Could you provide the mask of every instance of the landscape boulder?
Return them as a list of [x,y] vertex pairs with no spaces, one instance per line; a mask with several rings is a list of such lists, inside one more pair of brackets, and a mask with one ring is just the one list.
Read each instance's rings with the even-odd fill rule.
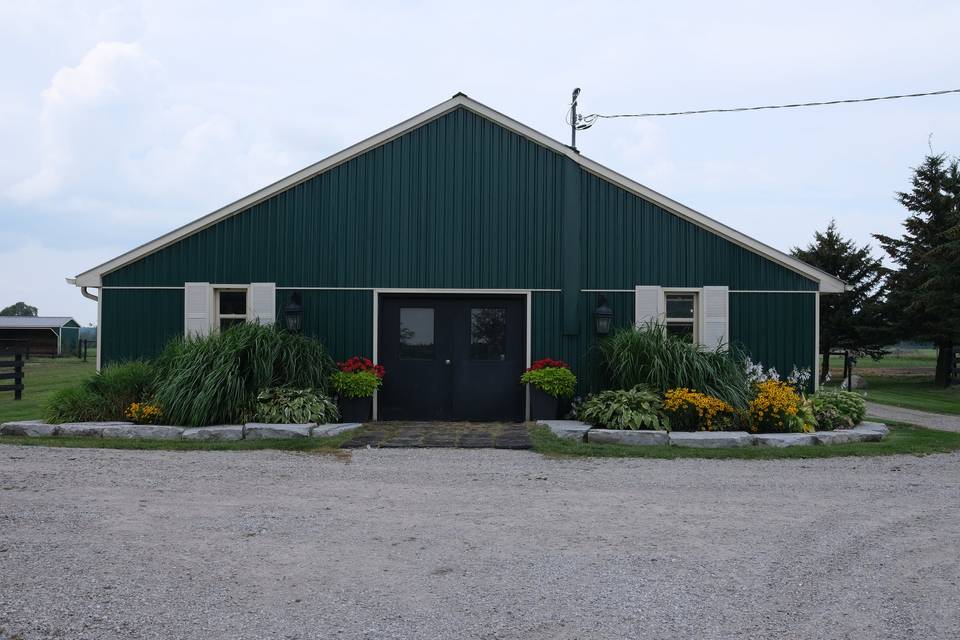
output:
[[104,426],[101,433],[103,438],[146,439],[173,440],[179,440],[184,429],[180,427],[161,425],[114,425],[110,426]]
[[310,437],[312,428],[316,426],[314,423],[306,424],[277,424],[247,423],[244,427],[244,438],[249,440],[264,439],[301,438]]
[[662,430],[624,430],[590,429],[587,433],[587,441],[591,443],[630,445],[669,445],[669,433]]
[[30,437],[47,436],[55,435],[57,431],[58,425],[53,425],[47,424],[41,421],[12,421],[3,424],[0,428],[0,434],[5,435],[30,436]]
[[199,441],[238,441],[243,439],[244,435],[244,425],[217,425],[194,428],[188,428],[184,430],[181,436],[182,440]]

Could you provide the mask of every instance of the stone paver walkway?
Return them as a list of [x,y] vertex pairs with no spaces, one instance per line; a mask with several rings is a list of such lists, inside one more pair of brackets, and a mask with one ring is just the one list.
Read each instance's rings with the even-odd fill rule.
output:
[[352,437],[341,446],[345,448],[377,447],[388,448],[474,448],[529,449],[533,447],[527,428],[522,424],[495,423],[429,422],[406,423],[402,422],[376,422],[368,424],[356,431]]
[[955,432],[960,432],[960,415],[953,415],[941,414],[880,404],[871,402],[866,402],[867,415],[876,418],[897,421],[934,429]]

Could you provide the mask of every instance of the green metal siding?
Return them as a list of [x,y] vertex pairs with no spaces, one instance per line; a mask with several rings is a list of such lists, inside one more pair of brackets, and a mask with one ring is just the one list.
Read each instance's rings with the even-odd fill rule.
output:
[[[677,286],[727,285],[733,290],[816,290],[817,283],[673,214],[585,170],[566,157],[532,142],[462,107],[103,277],[103,285],[115,287],[179,287],[189,281],[224,283],[275,282],[278,287],[436,288],[557,289],[533,294],[533,357],[562,357],[587,368],[596,296],[580,289],[631,289],[638,284]],[[143,291],[106,289],[103,304],[103,361],[155,353],[165,339],[182,332],[182,290]],[[372,291],[303,291],[305,332],[323,338],[336,358],[372,353]],[[803,322],[771,325],[743,320],[741,294],[731,294],[731,332],[766,355],[775,341],[808,343],[812,359],[814,329]],[[619,323],[633,322],[633,293],[607,294]],[[809,294],[761,294],[771,297],[753,305],[769,317],[781,302],[788,307]],[[770,356],[786,361],[803,346]],[[278,308],[287,301],[290,291],[278,290]]]
[[[302,291],[301,302],[304,308],[302,332],[306,335],[321,339],[328,348],[332,357],[339,362],[355,355],[373,357],[372,339],[373,331],[373,293],[368,291]],[[278,320],[283,323],[282,308],[289,301],[290,291],[277,291]]]
[[730,295],[730,311],[729,320],[730,342],[744,347],[755,361],[760,361],[767,367],[774,367],[784,376],[789,374],[795,365],[816,372],[815,341],[817,296],[813,294],[771,293],[736,293]]
[[184,326],[183,290],[134,290],[100,289],[100,331],[101,365],[111,362],[156,356],[171,338],[182,335]]
[[[579,262],[582,288],[627,288],[646,283],[673,285],[727,284],[733,289],[814,289],[816,283],[672,214],[585,171],[566,158],[461,108],[104,277],[106,286],[181,286],[185,281],[240,282],[270,281],[282,286],[482,288],[561,288],[565,261]],[[579,177],[579,217],[564,216],[564,185]],[[564,243],[564,238],[580,237],[579,247]]]

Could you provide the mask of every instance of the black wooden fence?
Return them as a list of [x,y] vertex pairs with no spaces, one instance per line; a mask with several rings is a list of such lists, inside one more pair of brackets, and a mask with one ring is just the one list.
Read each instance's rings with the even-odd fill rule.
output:
[[[14,391],[14,400],[21,400],[23,388],[23,367],[24,355],[19,352],[14,353],[0,354],[0,382],[7,380],[13,380],[13,384],[0,384],[0,391]],[[9,368],[12,372],[6,373]]]

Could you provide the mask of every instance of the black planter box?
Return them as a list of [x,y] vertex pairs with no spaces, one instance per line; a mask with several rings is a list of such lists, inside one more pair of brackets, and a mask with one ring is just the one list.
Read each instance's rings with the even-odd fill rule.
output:
[[531,384],[530,389],[530,417],[532,421],[541,420],[553,420],[559,418],[560,408],[560,399],[546,393]]
[[349,423],[362,423],[370,421],[372,414],[372,397],[364,398],[338,398],[338,405],[342,422]]

